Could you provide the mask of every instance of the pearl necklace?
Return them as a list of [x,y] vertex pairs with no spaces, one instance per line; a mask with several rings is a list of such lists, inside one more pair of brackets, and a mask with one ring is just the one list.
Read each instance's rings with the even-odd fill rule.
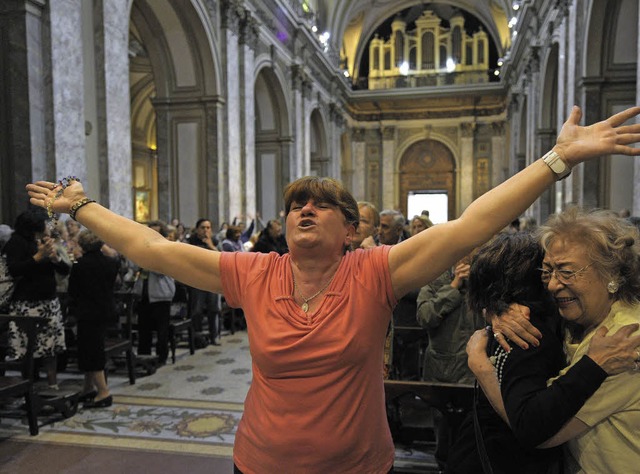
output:
[[303,301],[301,308],[303,312],[307,313],[309,309],[309,302],[321,294],[325,290],[326,290],[331,283],[335,276],[337,272],[337,268],[333,275],[323,287],[313,295],[307,298],[303,296],[298,288],[294,273],[292,267],[292,272],[294,287],[294,300],[295,296],[296,290]]
[[499,344],[495,351],[493,356],[490,357],[490,360],[496,369],[498,382],[501,387],[503,376],[503,369],[509,355],[509,352],[506,352]]

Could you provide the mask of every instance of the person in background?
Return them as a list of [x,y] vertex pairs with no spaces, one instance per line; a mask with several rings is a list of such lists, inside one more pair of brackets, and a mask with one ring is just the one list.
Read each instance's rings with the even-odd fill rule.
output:
[[105,256],[102,251],[103,242],[92,232],[85,230],[78,235],[78,243],[82,250],[82,255],[72,267],[69,279],[69,314],[77,319],[77,333],[78,367],[84,374],[84,385],[79,399],[84,402],[84,408],[104,408],[112,405],[113,400],[107,383],[105,371],[106,362],[105,341],[108,327],[116,322],[117,315],[114,294],[114,288],[120,265],[118,259]]
[[405,240],[409,237],[405,232],[404,228],[405,224],[405,219],[402,213],[398,211],[390,209],[387,209],[380,212],[380,224],[378,230],[378,239],[380,244],[387,245],[393,245]]
[[221,251],[226,252],[239,252],[244,251],[243,243],[241,239],[241,235],[242,231],[241,227],[233,225],[228,227],[226,233],[226,237],[223,241],[221,247]]
[[167,225],[166,228],[167,234],[166,238],[171,241],[178,241],[178,232],[177,227],[176,227],[172,225]]
[[417,215],[412,218],[410,225],[410,235],[412,236],[429,228],[433,226],[433,224],[430,219],[426,216],[422,215]]
[[380,224],[380,216],[375,205],[366,201],[358,201],[358,207],[360,215],[360,222],[353,237],[352,245],[354,249],[361,248],[365,249],[375,247],[378,245],[377,238],[378,232],[378,228]]
[[[457,262],[455,266],[445,272],[435,280],[421,289],[417,298],[417,310],[416,317],[419,325],[427,330],[428,344],[424,352],[422,380],[440,383],[473,384],[475,377],[467,365],[466,345],[469,338],[477,329],[484,327],[484,321],[481,315],[474,314],[467,305],[468,282],[472,252]],[[433,408],[432,413],[436,430],[436,446],[435,457],[440,466],[445,466],[448,456],[448,450],[457,433],[459,417],[453,420]]]
[[[166,275],[141,268],[139,277],[134,288],[142,295],[138,305],[138,354],[150,356],[154,330],[156,334],[156,355],[160,365],[165,365],[168,357],[169,340],[170,307],[176,291],[176,287],[174,279]],[[161,221],[153,221],[148,223],[149,228],[153,229],[161,235],[166,238],[166,225]]]
[[273,219],[267,222],[265,229],[261,233],[256,243],[251,251],[264,253],[275,252],[281,255],[288,252],[286,241],[282,232],[282,226],[279,220]]
[[[15,230],[3,249],[9,271],[15,282],[14,290],[9,303],[9,313],[21,316],[38,316],[46,319],[46,324],[39,327],[34,358],[42,360],[42,365],[46,372],[49,386],[53,389],[58,389],[56,355],[66,350],[62,310],[56,291],[56,274],[69,275],[70,267],[63,262],[57,251],[54,239],[50,238],[47,224],[47,212],[38,208],[31,208],[18,215],[14,226]],[[12,323],[10,327],[11,346],[15,356],[23,356],[26,346],[25,334]]]
[[61,213],[71,213],[84,225],[140,266],[164,273],[207,292],[222,292],[230,306],[243,308],[247,323],[253,376],[234,441],[234,472],[281,472],[284,465],[289,472],[322,473],[330,472],[386,474],[393,469],[394,447],[387,420],[384,391],[382,359],[383,345],[393,306],[407,291],[426,285],[478,245],[486,241],[529,207],[542,193],[579,163],[607,154],[640,155],[640,150],[629,146],[640,139],[640,124],[621,125],[640,113],[640,107],[634,107],[588,127],[579,126],[581,111],[575,107],[559,134],[552,152],[470,203],[460,218],[432,227],[401,243],[348,252],[359,221],[357,202],[341,183],[331,178],[303,177],[287,185],[284,194],[288,254],[245,252],[213,252],[194,246],[168,241],[155,232],[90,200],[77,180],[63,187],[47,180],[26,185],[32,204]]
[[[203,330],[203,318],[207,318],[209,329],[209,342],[213,345],[220,345],[216,340],[219,336],[218,325],[218,295],[214,293],[190,286],[188,294],[189,304],[189,312],[196,333],[202,334]],[[218,241],[213,239],[211,221],[206,218],[201,218],[196,222],[195,231],[188,240],[189,244],[208,250],[217,251],[217,247]],[[201,339],[196,338],[196,344],[203,347],[206,343],[205,338]],[[223,223],[224,227],[226,232],[227,223]]]

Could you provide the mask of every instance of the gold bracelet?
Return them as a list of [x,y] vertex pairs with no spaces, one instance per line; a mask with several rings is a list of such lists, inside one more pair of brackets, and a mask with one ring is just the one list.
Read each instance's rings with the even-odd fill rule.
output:
[[73,204],[69,212],[70,217],[74,220],[76,220],[76,214],[79,209],[87,204],[97,202],[94,200],[86,197],[82,199]]

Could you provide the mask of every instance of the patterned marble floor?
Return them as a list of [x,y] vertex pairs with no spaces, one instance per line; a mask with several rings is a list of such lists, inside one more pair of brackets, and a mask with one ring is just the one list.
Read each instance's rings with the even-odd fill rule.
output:
[[[243,412],[243,402],[251,380],[251,366],[246,331],[222,337],[222,346],[209,346],[190,355],[186,349],[179,349],[176,363],[162,366],[152,375],[138,378],[135,385],[130,386],[124,370],[111,376],[109,381],[114,399],[113,406],[103,409],[79,410],[73,417],[43,425],[37,437],[29,437],[25,424],[5,419],[0,420],[0,440],[8,440],[14,443],[31,443],[52,445],[69,448],[102,448],[120,450],[131,450],[168,455],[189,455],[214,459],[225,459],[229,467],[236,429]],[[418,466],[427,466],[434,461],[429,455],[418,450],[397,446],[397,467],[415,466],[411,469],[398,472],[433,472]],[[79,386],[80,374],[63,374],[62,387]],[[0,469],[7,456],[0,441]],[[231,472],[226,466],[224,471],[214,470],[208,472]],[[125,469],[112,472],[133,472]],[[13,449],[6,446],[5,451]]]

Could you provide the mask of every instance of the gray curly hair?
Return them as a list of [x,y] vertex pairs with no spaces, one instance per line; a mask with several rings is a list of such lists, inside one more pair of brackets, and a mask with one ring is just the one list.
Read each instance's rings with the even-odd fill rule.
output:
[[640,303],[640,235],[637,228],[611,211],[599,210],[585,211],[577,207],[572,207],[561,213],[550,216],[547,222],[539,228],[537,233],[542,246],[545,252],[556,239],[568,240],[584,246],[596,269],[605,281],[614,281],[618,283],[619,288],[616,294],[616,298],[628,304],[635,304]]

